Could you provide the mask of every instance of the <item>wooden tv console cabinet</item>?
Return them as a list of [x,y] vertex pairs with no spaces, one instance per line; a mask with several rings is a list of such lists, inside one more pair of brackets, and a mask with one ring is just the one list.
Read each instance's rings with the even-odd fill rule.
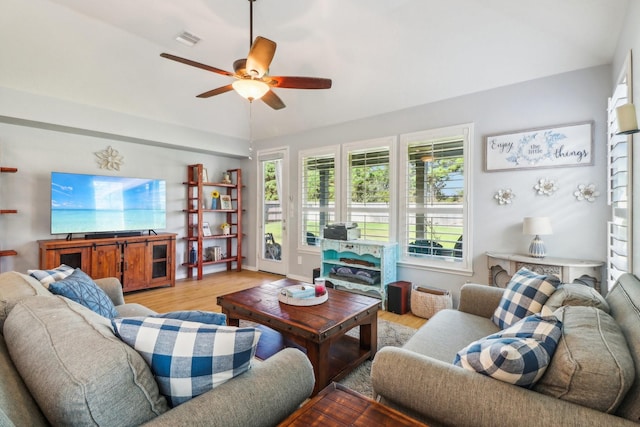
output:
[[62,264],[81,269],[94,279],[108,277],[117,277],[122,283],[124,292],[169,285],[175,287],[175,248],[176,234],[170,233],[163,233],[155,235],[149,235],[101,238],[91,238],[39,240],[39,261],[41,269],[53,269]]

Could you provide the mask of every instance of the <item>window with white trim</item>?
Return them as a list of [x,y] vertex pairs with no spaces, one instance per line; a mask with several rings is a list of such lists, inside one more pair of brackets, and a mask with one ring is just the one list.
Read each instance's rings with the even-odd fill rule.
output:
[[399,206],[401,214],[399,236],[399,250],[401,262],[438,268],[471,271],[470,230],[469,212],[470,208],[469,185],[472,124],[401,135],[400,140],[400,161],[402,165]]
[[308,150],[300,152],[299,160],[301,183],[300,187],[301,193],[300,198],[301,210],[299,247],[314,247],[319,245],[319,240],[322,236],[322,231],[325,225],[336,222],[337,212],[337,203],[339,191],[338,180],[339,146],[322,148],[322,150]]
[[389,242],[395,234],[392,225],[392,201],[391,191],[394,181],[394,158],[393,153],[395,138],[390,137],[347,144],[344,145],[345,169],[345,177],[346,203],[343,217],[349,222],[356,222],[360,230],[362,239]]
[[612,288],[621,274],[628,272],[633,273],[633,217],[632,213],[633,199],[632,187],[633,181],[633,140],[632,135],[619,134],[616,108],[622,105],[633,102],[632,91],[631,52],[627,57],[613,93],[608,102],[608,165],[607,169],[608,187],[608,196],[607,200],[610,207],[611,219],[608,223],[607,266],[607,281],[608,289]]

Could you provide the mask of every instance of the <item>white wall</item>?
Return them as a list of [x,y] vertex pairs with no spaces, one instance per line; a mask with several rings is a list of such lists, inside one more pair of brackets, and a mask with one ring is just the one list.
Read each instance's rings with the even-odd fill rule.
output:
[[166,122],[159,122],[148,118],[130,115],[115,111],[77,103],[55,98],[20,91],[0,86],[0,122],[38,126],[64,128],[69,131],[97,134],[123,141],[137,142],[152,146],[183,149],[202,153],[217,154],[239,158],[245,158],[248,151],[248,141],[237,138],[212,133]]
[[[610,66],[602,66],[505,87],[312,131],[256,143],[256,149],[289,146],[290,166],[288,175],[294,219],[298,188],[297,158],[299,150],[470,122],[475,122],[474,155],[472,176],[474,205],[473,256],[474,272],[472,276],[439,273],[404,267],[399,269],[399,279],[440,286],[456,290],[466,281],[487,282],[486,251],[525,252],[531,237],[520,234],[522,217],[530,215],[550,215],[556,234],[545,237],[549,256],[605,260],[607,214],[605,190],[605,109],[612,82]],[[52,238],[49,232],[49,175],[52,170],[85,173],[100,173],[93,153],[111,145],[125,156],[125,163],[119,174],[123,176],[162,177],[168,181],[168,231],[178,233],[178,265],[185,259],[186,247],[180,237],[184,237],[186,220],[182,210],[185,204],[185,164],[204,163],[212,176],[226,168],[241,167],[244,175],[246,216],[245,265],[249,268],[256,265],[256,231],[257,201],[255,161],[128,142],[127,136],[136,136],[124,126],[120,131],[115,123],[107,132],[124,134],[125,138],[108,139],[11,124],[0,119],[0,165],[19,167],[19,173],[0,176],[0,209],[17,208],[20,213],[0,217],[0,249],[17,249],[19,256],[0,259],[1,270],[24,270],[38,266],[37,240]],[[483,171],[483,137],[490,134],[586,121],[595,121],[595,161],[594,166],[487,173]],[[290,219],[289,246],[292,250],[288,267],[289,275],[310,279],[313,268],[319,266],[319,255],[314,253],[296,253],[297,221]],[[572,194],[579,183],[595,183],[603,194],[595,203],[577,202]],[[557,180],[561,189],[552,197],[536,196],[532,187],[541,176]],[[498,206],[492,197],[497,189],[511,187],[517,196],[512,206]],[[100,112],[91,111],[86,120],[74,124],[79,127],[91,123],[100,124]],[[186,269],[177,267],[177,278],[184,277]],[[118,123],[132,125],[135,121],[131,118]],[[213,146],[220,147],[220,141],[212,141]],[[297,263],[298,254],[302,257],[302,264]],[[100,130],[88,125],[88,130]],[[28,120],[28,115],[18,117]]]
[[[487,283],[488,274],[485,251],[495,251],[525,253],[531,238],[521,234],[521,221],[526,216],[544,215],[551,217],[555,234],[544,237],[549,256],[601,260],[606,259],[606,136],[605,115],[611,79],[610,66],[601,66],[500,88],[379,116],[289,136],[258,142],[258,150],[289,145],[291,163],[288,177],[294,206],[299,197],[297,157],[300,150],[316,147],[472,122],[475,126],[472,180],[473,214],[473,276],[439,273],[404,267],[399,268],[399,279],[449,288],[455,291],[466,281]],[[542,169],[487,173],[483,171],[483,142],[485,135],[594,120],[595,160],[593,166]],[[310,252],[296,253],[297,221],[289,218],[290,275],[311,278],[312,268],[320,266],[319,254]],[[572,192],[582,183],[594,183],[602,193],[595,203],[577,202]],[[537,196],[533,188],[538,179],[543,177],[556,180],[561,188],[551,197]],[[500,188],[511,188],[517,195],[511,206],[499,206],[492,197]],[[251,197],[254,190],[253,186],[247,190]],[[302,257],[302,264],[297,263],[298,256]]]
[[[0,209],[18,209],[18,214],[0,215],[0,249],[16,249],[19,256],[0,258],[0,271],[16,270],[24,272],[39,265],[37,240],[66,237],[50,235],[50,172],[55,171],[167,179],[167,230],[159,230],[178,234],[177,245],[176,274],[177,278],[185,277],[187,270],[179,265],[185,260],[187,249],[183,238],[186,233],[186,216],[182,211],[186,206],[186,189],[182,184],[186,179],[186,164],[202,163],[207,168],[211,178],[220,177],[223,170],[242,167],[242,160],[202,153],[159,147],[23,126],[0,123],[0,165],[19,168],[16,174],[1,174],[0,179]],[[118,150],[125,159],[120,171],[109,171],[99,168],[94,153],[103,150],[109,146]],[[209,267],[208,272],[218,270],[223,266]]]
[[[632,0],[629,4],[623,30],[617,46],[612,68],[612,88],[617,83],[616,81],[622,70],[624,62],[629,52],[632,51],[632,80],[633,84],[632,95],[633,101],[636,106],[637,112],[640,112],[640,27],[638,24],[640,21],[640,2]],[[632,272],[637,275],[640,273],[640,195],[636,193],[633,197],[633,257]],[[636,147],[640,140],[640,134],[634,134],[633,139],[634,145],[636,146],[633,150],[633,168],[635,172],[633,175],[634,188],[640,188],[640,150]]]

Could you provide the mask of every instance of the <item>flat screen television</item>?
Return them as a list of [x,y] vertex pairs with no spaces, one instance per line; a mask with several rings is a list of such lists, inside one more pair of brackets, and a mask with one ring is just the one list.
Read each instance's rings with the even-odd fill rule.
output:
[[166,229],[166,180],[53,172],[51,176],[51,234],[92,233],[111,233],[162,229]]

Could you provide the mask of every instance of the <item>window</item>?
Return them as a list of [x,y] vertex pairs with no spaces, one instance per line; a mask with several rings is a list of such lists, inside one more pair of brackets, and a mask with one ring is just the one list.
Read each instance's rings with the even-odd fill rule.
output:
[[319,245],[319,239],[322,235],[322,230],[326,224],[336,222],[337,207],[336,202],[337,198],[336,193],[340,193],[337,183],[336,168],[339,147],[330,147],[320,150],[303,151],[300,153],[301,201],[301,229],[299,247],[313,247]]
[[401,161],[403,166],[399,205],[401,214],[400,225],[399,251],[401,261],[406,263],[446,269],[471,270],[470,250],[469,209],[470,144],[472,128],[471,124],[461,126],[401,135]]
[[610,207],[611,219],[608,223],[607,268],[607,279],[608,289],[612,288],[619,276],[626,272],[633,272],[632,260],[633,224],[631,208],[633,204],[632,184],[633,180],[632,175],[633,164],[632,157],[632,144],[633,140],[631,135],[617,134],[618,130],[616,108],[631,101],[631,90],[633,86],[630,53],[626,60],[613,94],[609,99],[608,108],[608,165],[607,169],[608,187],[608,203]]
[[349,144],[344,145],[344,155],[347,159],[345,174],[346,202],[344,218],[349,222],[356,222],[360,230],[362,239],[380,241],[390,241],[393,234],[392,223],[392,201],[391,190],[393,186],[393,165],[392,150],[394,138],[384,138]]

